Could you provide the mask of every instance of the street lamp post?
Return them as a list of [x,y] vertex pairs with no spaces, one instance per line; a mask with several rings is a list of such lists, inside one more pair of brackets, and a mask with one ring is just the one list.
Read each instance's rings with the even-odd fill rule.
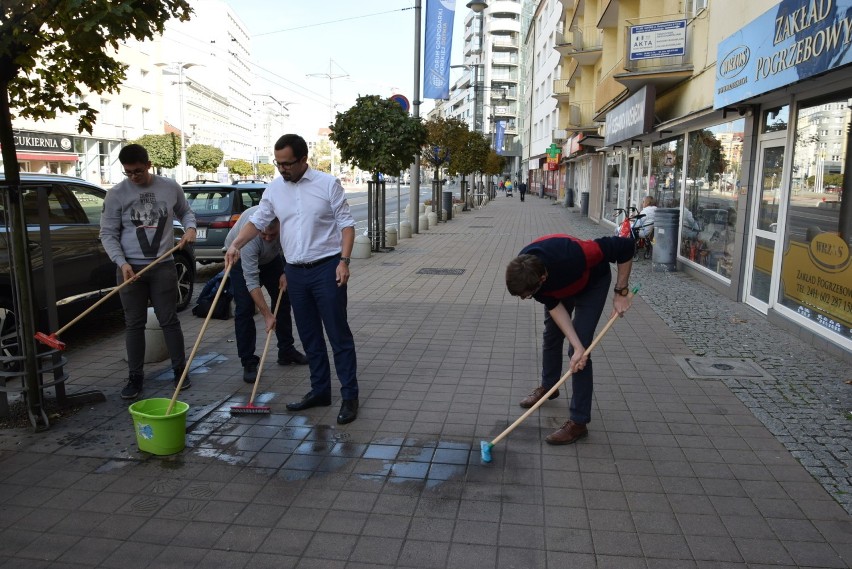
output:
[[484,37],[483,33],[484,27],[483,16],[482,12],[489,6],[484,0],[472,0],[467,3],[466,7],[478,15],[479,19],[478,48],[477,52],[478,58],[478,62],[474,68],[474,131],[484,134],[484,109],[481,102],[484,102],[484,92],[480,96],[479,75],[479,67],[483,65],[482,74],[482,80],[484,84],[485,74],[483,57],[484,43]]
[[[200,64],[190,62],[176,62],[168,64],[162,62],[155,65],[166,68],[162,73],[170,75],[178,75],[179,101],[179,112],[181,139],[180,161],[178,175],[178,182],[182,183],[186,181],[187,174],[186,153],[186,131],[185,112],[184,71],[189,68]],[[173,70],[175,66],[177,70]]]
[[[334,123],[334,110],[335,106],[333,99],[333,83],[334,79],[345,78],[350,76],[347,73],[339,74],[332,73],[332,66],[334,62],[331,58],[329,61],[329,73],[318,73],[308,74],[307,77],[314,77],[327,78],[329,81],[329,127]],[[330,153],[330,170],[331,175],[335,175],[334,171],[335,165],[334,146],[333,142],[329,139]]]
[[[420,65],[421,43],[421,0],[415,0],[415,16],[414,82],[412,106],[412,112],[415,119],[419,119],[420,93]],[[416,152],[414,159],[414,163],[411,168],[410,179],[409,216],[413,235],[419,233],[419,204],[420,182],[420,152]]]

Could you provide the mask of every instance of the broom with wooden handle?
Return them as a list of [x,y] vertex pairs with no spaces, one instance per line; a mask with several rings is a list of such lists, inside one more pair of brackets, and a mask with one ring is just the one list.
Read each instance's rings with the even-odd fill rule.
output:
[[[264,349],[260,361],[258,365],[258,369],[250,399],[246,406],[232,406],[230,410],[230,414],[269,414],[272,410],[267,406],[258,406],[254,405],[254,401],[267,354],[274,328],[266,332],[267,334]],[[273,315],[277,317],[278,312],[285,289],[280,288]]]
[[37,332],[34,336],[36,340],[54,349],[60,350],[64,350],[66,346],[58,337],[79,321],[121,290],[136,280],[141,275],[151,268],[170,256],[182,246],[178,244],[136,273],[134,278],[127,279],[117,286],[87,309],[57,331],[49,335],[42,332]]
[[215,308],[228,280],[228,277],[233,265],[227,265],[224,274],[223,278],[211,304],[190,355],[185,364],[182,373],[176,386],[176,389],[165,414],[167,416],[171,414],[180,392],[191,367],[191,363],[195,356],[213,313]]
[[[508,435],[528,417],[534,412],[556,392],[560,386],[566,382],[573,372],[569,369],[559,380],[556,384],[552,387],[529,409],[507,428],[490,442],[486,441],[480,441],[481,460],[489,464],[492,460],[491,449]],[[615,314],[609,320],[601,331],[593,340],[584,353],[589,354],[621,315]],[[631,298],[637,293],[640,287],[636,285],[631,290],[628,297]]]

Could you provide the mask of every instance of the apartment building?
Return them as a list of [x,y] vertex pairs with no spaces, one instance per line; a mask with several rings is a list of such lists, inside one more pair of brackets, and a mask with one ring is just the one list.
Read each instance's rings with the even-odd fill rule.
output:
[[658,270],[683,270],[798,334],[802,341],[820,344],[846,358],[852,355],[852,212],[852,181],[846,167],[851,155],[852,55],[852,0],[759,0],[745,3],[732,0],[561,0],[563,39],[554,47],[561,54],[563,75],[554,89],[560,105],[560,126],[567,132],[560,159],[567,186],[582,196],[583,211],[606,227],[615,228],[616,209],[639,205],[645,195],[653,196],[659,205],[654,266]]
[[[108,187],[124,179],[117,154],[126,143],[144,135],[173,132],[184,139],[186,146],[197,143],[213,145],[223,150],[225,157],[253,161],[261,150],[271,147],[267,130],[255,128],[255,119],[260,115],[266,124],[281,125],[286,118],[286,108],[255,101],[254,84],[249,31],[225,2],[218,0],[193,0],[194,15],[189,22],[168,22],[163,36],[147,42],[127,41],[120,44],[115,57],[127,66],[126,79],[117,93],[86,94],[83,99],[99,113],[92,133],[77,133],[77,117],[66,115],[43,121],[20,119],[14,121],[18,159],[23,171],[74,175]],[[185,173],[178,169],[163,172],[182,181],[197,175],[190,167]],[[261,114],[252,112],[254,106],[264,110]]]
[[568,99],[564,93],[562,76],[564,71],[562,56],[555,48],[562,43],[562,5],[559,0],[543,0],[537,3],[529,3],[525,6],[523,55],[524,99],[524,146],[523,169],[531,195],[543,195],[563,200],[565,192],[565,165],[557,158],[568,135],[564,127]]
[[464,24],[463,65],[457,66],[458,77],[451,86],[448,101],[437,102],[433,115],[439,113],[443,116],[457,118],[467,123],[472,131],[480,132],[490,139],[492,148],[507,158],[508,163],[504,175],[517,177],[520,172],[520,160],[522,148],[518,125],[520,93],[521,0],[495,0],[487,2],[487,7],[479,14],[471,10],[465,15]]

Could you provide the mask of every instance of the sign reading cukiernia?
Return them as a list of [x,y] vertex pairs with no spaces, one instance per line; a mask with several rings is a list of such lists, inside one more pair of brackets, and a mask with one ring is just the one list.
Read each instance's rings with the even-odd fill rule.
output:
[[772,90],[841,66],[852,63],[852,0],[784,0],[721,42],[718,47],[717,54],[714,108],[719,109]]

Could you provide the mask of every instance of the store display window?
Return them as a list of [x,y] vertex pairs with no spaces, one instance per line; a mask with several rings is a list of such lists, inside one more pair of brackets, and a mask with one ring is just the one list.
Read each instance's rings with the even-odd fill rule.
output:
[[604,200],[602,217],[607,220],[613,223],[617,222],[617,214],[616,209],[618,207],[619,192],[623,182],[621,178],[621,164],[623,156],[621,152],[617,152],[606,155],[606,176],[604,182]]
[[680,218],[681,224],[680,254],[683,258],[696,263],[726,278],[730,279],[733,262],[738,196],[742,163],[745,120],[741,119],[690,132],[688,138],[684,200]]
[[852,246],[852,208],[848,202],[852,197],[843,190],[850,187],[847,161],[852,143],[850,128],[850,92],[802,103],[796,113],[796,131],[792,162],[791,186],[787,204],[778,303],[787,308],[848,340],[852,339],[852,258],[849,251]]
[[649,184],[650,194],[656,199],[658,207],[666,208],[679,207],[679,203],[681,192],[684,144],[684,138],[681,136],[674,139],[652,145]]

